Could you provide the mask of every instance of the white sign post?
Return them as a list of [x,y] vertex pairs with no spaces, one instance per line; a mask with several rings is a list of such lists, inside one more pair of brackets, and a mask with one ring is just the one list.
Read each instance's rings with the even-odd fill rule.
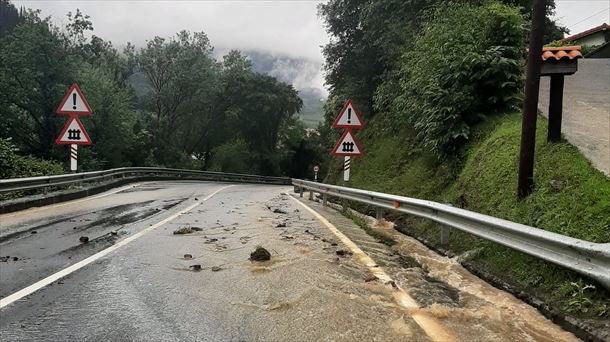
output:
[[317,177],[319,169],[319,167],[320,166],[316,165],[313,167],[314,173],[314,181],[317,182]]
[[73,84],[68,91],[61,102],[56,111],[57,114],[70,116],[66,124],[56,140],[56,144],[65,145],[70,145],[70,172],[77,173],[78,145],[90,145],[91,141],[82,124],[77,118],[77,115],[91,116],[92,112],[77,84]]
[[351,157],[347,156],[345,156],[344,159],[344,168],[343,166],[344,173],[344,177],[343,177],[345,182],[348,182],[350,177],[350,169]]
[[75,144],[71,144],[70,147],[70,169],[71,173],[76,173],[77,169],[77,146],[79,146]]

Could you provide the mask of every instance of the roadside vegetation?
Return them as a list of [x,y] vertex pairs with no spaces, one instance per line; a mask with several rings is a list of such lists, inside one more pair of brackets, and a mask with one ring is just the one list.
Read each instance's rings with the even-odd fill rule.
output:
[[11,139],[0,139],[0,179],[23,177],[31,177],[48,175],[61,174],[64,170],[62,165],[55,162],[38,159],[28,155],[21,155],[17,147],[12,143]]
[[[546,143],[546,119],[538,119],[534,192],[523,201],[516,200],[516,188],[520,133],[525,38],[529,29],[530,1],[421,1],[407,2],[387,0],[383,1],[332,1],[320,7],[330,34],[334,37],[324,50],[327,61],[327,81],[332,88],[326,105],[325,124],[320,127],[322,138],[330,147],[339,134],[329,126],[347,98],[353,99],[367,127],[357,133],[365,157],[352,159],[350,187],[360,188],[437,201],[586,240],[601,243],[610,243],[610,180],[594,168],[575,147],[566,142]],[[575,273],[486,241],[453,230],[449,253],[463,256],[462,260],[470,268],[525,298],[543,301],[550,315],[560,317],[566,314],[602,324],[610,315],[610,295],[602,286]],[[435,224],[415,218],[390,214],[402,231],[420,239],[432,247],[440,247],[440,232]],[[342,185],[342,160],[329,158],[323,169],[329,170],[325,181]],[[547,16],[545,42],[557,40],[565,30],[549,20]],[[554,2],[550,1],[547,15],[553,11]],[[360,20],[362,29],[352,24]],[[370,208],[358,207],[365,212]]]
[[396,245],[396,241],[390,237],[380,233],[369,226],[364,218],[360,215],[356,214],[352,211],[344,210],[342,214],[353,221],[357,225],[362,229],[370,236],[374,238],[378,241],[388,246]]
[[[79,167],[83,171],[132,166],[158,166],[303,177],[316,153],[297,114],[301,110],[302,102],[294,88],[272,77],[254,72],[250,60],[238,50],[230,51],[219,60],[214,57],[212,44],[204,32],[181,31],[171,37],[151,37],[144,46],[127,45],[122,49],[96,35],[90,18],[75,8],[58,27],[50,18],[42,18],[40,11],[23,8],[18,9],[8,0],[0,0],[0,139],[9,139],[15,153],[33,163],[47,166],[36,169],[43,174],[56,173],[57,162],[65,169],[68,159],[68,146],[56,146],[54,142],[67,117],[54,114],[57,106],[72,83],[78,84],[93,111],[93,115],[81,119],[94,144],[79,150]],[[3,164],[3,177],[29,176],[33,173],[9,162]]]

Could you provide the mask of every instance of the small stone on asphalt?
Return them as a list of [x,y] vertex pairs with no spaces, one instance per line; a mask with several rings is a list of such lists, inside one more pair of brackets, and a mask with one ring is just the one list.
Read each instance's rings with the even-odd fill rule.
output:
[[183,226],[185,227],[181,227],[173,232],[174,235],[178,235],[189,234],[193,232],[192,228],[188,226]]
[[81,236],[79,239],[79,241],[83,243],[87,243],[89,242],[89,238],[86,236]]
[[366,275],[364,279],[365,282],[369,282],[374,281],[378,279],[375,275],[369,273],[369,274]]
[[250,256],[249,260],[252,261],[266,261],[270,260],[271,256],[270,252],[265,249],[265,248],[259,246],[257,247],[256,247],[255,251],[250,254]]

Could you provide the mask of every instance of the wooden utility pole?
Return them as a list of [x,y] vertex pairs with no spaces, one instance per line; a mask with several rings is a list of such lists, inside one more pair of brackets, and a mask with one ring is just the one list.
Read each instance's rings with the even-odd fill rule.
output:
[[523,112],[521,142],[519,158],[518,188],[517,195],[521,200],[531,193],[533,186],[533,177],[535,144],[536,128],[541,64],[542,60],[541,53],[543,45],[544,22],[545,16],[546,0],[534,0],[533,4],[531,30],[529,36],[529,48],[527,60],[527,64],[525,90],[525,97],[523,107]]

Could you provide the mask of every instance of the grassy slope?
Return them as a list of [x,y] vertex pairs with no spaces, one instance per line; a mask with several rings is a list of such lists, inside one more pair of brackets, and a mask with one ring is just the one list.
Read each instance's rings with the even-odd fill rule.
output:
[[[353,162],[351,186],[361,188],[450,203],[475,211],[595,242],[610,242],[610,180],[593,168],[577,149],[568,143],[546,144],[547,121],[540,116],[537,135],[535,173],[536,190],[524,201],[516,201],[516,184],[521,122],[518,114],[504,116],[492,118],[478,127],[473,140],[462,152],[461,160],[450,164],[437,162],[412,146],[407,135],[381,138],[362,137],[362,144],[366,154]],[[504,247],[457,232],[452,235],[451,251],[458,254],[468,251],[475,251],[467,262],[509,283],[517,290],[532,294],[542,299],[556,311],[566,310],[580,317],[609,316],[609,294],[598,285],[571,272]],[[428,222],[407,218],[408,233],[424,238],[433,244],[438,244],[439,235],[437,227]],[[332,174],[329,178],[336,181],[339,174]],[[584,289],[589,284],[598,287]],[[374,123],[368,128],[374,130]]]

